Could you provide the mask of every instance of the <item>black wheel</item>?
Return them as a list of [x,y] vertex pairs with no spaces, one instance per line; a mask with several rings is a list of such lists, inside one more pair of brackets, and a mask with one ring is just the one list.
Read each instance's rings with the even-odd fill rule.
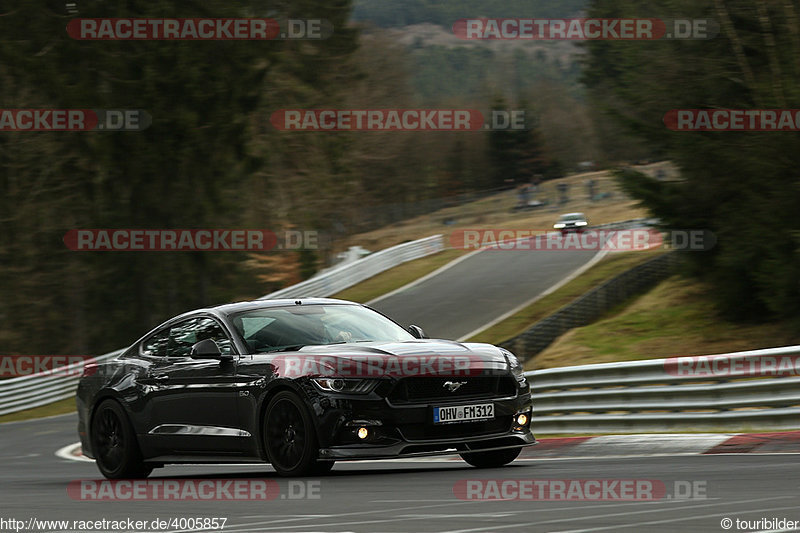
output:
[[468,453],[460,454],[463,460],[474,467],[481,468],[491,468],[500,467],[510,463],[516,459],[521,452],[521,448],[514,448],[516,449],[499,450],[483,452]]
[[331,469],[325,463],[317,460],[319,450],[316,432],[312,419],[301,399],[294,392],[282,391],[275,395],[268,404],[264,419],[264,443],[270,463],[280,476],[300,476],[325,472],[324,468]]
[[115,400],[104,400],[97,408],[93,417],[91,429],[92,447],[99,470],[106,478],[115,479],[146,478],[151,472],[153,468],[143,463],[135,433],[122,407]]

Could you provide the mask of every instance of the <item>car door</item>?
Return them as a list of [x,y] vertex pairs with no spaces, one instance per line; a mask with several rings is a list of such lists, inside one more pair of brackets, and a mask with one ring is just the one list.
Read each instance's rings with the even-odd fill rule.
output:
[[[187,454],[194,455],[237,455],[245,449],[245,439],[249,436],[241,427],[237,404],[236,371],[238,355],[229,336],[217,320],[208,316],[198,316],[172,324],[169,329],[166,356],[149,367],[148,384],[151,389],[147,399],[147,408],[152,427],[148,431],[148,441],[151,449],[158,455]],[[212,339],[217,343],[222,354],[233,356],[233,360],[195,359],[190,357],[191,346],[203,339]]]

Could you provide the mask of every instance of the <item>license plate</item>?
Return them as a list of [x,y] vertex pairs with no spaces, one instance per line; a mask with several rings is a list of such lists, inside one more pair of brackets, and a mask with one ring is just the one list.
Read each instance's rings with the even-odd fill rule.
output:
[[456,406],[438,407],[433,407],[433,415],[434,423],[445,423],[469,421],[490,419],[494,417],[494,406],[491,402],[487,404],[477,404]]

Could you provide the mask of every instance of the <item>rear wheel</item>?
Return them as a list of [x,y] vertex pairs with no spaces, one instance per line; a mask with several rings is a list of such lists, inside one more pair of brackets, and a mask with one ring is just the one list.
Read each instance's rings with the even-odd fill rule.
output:
[[460,454],[463,460],[474,467],[481,468],[489,468],[500,467],[510,463],[516,459],[521,452],[521,448],[513,448],[515,449],[500,450]]
[[97,408],[93,417],[91,434],[92,442],[92,448],[98,468],[106,478],[113,479],[146,478],[152,471],[152,467],[143,463],[135,432],[123,408],[116,401],[108,399],[102,402]]
[[312,419],[302,400],[294,392],[282,391],[275,395],[268,404],[264,419],[264,443],[270,463],[280,476],[299,476],[324,473],[333,466],[332,462],[322,462],[317,460],[319,449],[315,427]]

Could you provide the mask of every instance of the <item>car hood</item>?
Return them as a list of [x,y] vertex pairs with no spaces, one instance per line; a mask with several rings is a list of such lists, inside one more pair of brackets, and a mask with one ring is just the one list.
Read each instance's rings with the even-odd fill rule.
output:
[[395,377],[429,375],[475,375],[508,371],[510,367],[501,349],[493,345],[481,343],[463,343],[447,340],[422,339],[417,340],[390,342],[373,342],[312,346],[307,346],[295,351],[264,354],[255,357],[269,357],[278,374],[294,377],[301,375],[325,375],[347,377],[374,377],[390,375]]

